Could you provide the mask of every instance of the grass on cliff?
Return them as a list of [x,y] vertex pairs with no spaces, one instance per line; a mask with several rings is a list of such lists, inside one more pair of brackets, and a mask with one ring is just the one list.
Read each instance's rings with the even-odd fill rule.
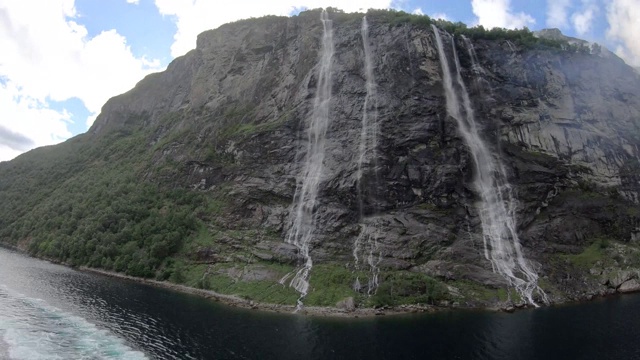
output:
[[[443,283],[423,274],[392,271],[380,274],[380,284],[375,294],[370,296],[353,290],[353,285],[357,277],[366,284],[368,271],[353,271],[341,264],[319,264],[314,266],[309,278],[310,289],[303,303],[308,306],[335,306],[339,302],[349,297],[353,297],[357,305],[368,307],[394,306],[404,304],[435,304],[442,300],[448,300],[452,297]],[[265,268],[273,272],[275,276],[272,280],[260,280],[248,281],[230,276],[229,269],[242,268],[242,264],[236,263],[214,264],[210,265],[191,263],[181,260],[174,263],[168,280],[193,287],[211,290],[224,294],[234,295],[259,302],[279,304],[294,305],[299,295],[293,288],[277,283],[278,279],[294,270],[291,266],[268,262],[261,262],[251,265]]]
[[[226,263],[222,264],[198,264],[178,259],[170,271],[169,281],[196,288],[215,291],[222,294],[235,295],[246,299],[264,303],[294,305],[299,295],[294,289],[280,284],[274,280],[261,280],[245,281],[229,276],[226,271],[241,264]],[[278,279],[294,269],[290,266],[264,262],[257,265],[273,272]]]
[[451,297],[447,288],[443,283],[425,274],[399,271],[393,271],[382,274],[380,278],[380,284],[375,294],[367,300],[367,305],[375,307],[388,306],[393,306],[403,304],[435,304],[443,300],[449,300]]
[[597,264],[595,263],[606,261],[607,257],[605,252],[610,243],[608,239],[604,238],[601,238],[596,240],[579,254],[573,254],[561,255],[561,257],[570,263],[575,267],[583,269],[589,269]]
[[522,299],[516,290],[512,288],[491,288],[481,284],[467,280],[457,280],[446,283],[458,290],[462,298],[452,300],[471,301],[480,301],[484,303],[505,302],[509,300],[515,303],[519,303]]
[[343,265],[335,264],[319,264],[314,266],[309,278],[310,287],[309,292],[305,300],[305,304],[317,306],[335,306],[337,302],[349,297],[357,298],[360,295],[352,289],[357,275]]

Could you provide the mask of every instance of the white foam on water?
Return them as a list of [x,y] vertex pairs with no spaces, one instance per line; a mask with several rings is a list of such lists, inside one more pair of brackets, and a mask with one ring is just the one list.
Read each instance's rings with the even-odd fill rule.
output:
[[108,331],[100,328],[81,317],[69,313],[48,304],[44,300],[28,297],[22,294],[12,291],[5,286],[0,286],[0,331],[3,341],[7,347],[6,351],[11,359],[39,360],[78,359],[147,359],[144,353],[135,350],[129,346],[120,338]]

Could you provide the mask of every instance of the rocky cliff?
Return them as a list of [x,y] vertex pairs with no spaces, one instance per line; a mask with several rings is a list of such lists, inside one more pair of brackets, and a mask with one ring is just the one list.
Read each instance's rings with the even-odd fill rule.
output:
[[[307,128],[318,89],[318,64],[322,46],[323,27],[318,10],[291,17],[267,17],[228,24],[199,35],[196,49],[173,61],[166,71],[146,77],[135,88],[108,101],[89,132],[53,148],[36,150],[0,166],[0,201],[7,205],[0,215],[2,239],[42,256],[237,294],[259,301],[293,303],[298,295],[281,279],[301,264],[299,248],[284,241],[291,226],[291,210],[307,150]],[[323,169],[314,215],[315,226],[309,249],[313,264],[306,304],[329,305],[353,297],[357,306],[395,305],[414,302],[462,306],[489,306],[523,301],[485,257],[472,154],[461,137],[456,121],[448,114],[436,41],[428,19],[387,12],[368,13],[370,50],[377,91],[373,103],[377,127],[376,159],[358,167],[367,82],[361,26],[362,15],[333,12],[332,80]],[[481,135],[503,167],[513,191],[516,225],[524,255],[540,277],[538,283],[552,303],[640,289],[640,76],[620,59],[597,48],[553,39],[557,43],[509,38],[510,32],[479,34],[458,27],[456,36],[443,35],[450,58],[455,47]],[[374,266],[357,265],[353,249],[362,231],[363,220],[376,226]],[[371,279],[374,272],[379,281],[353,289],[356,279]],[[437,23],[446,29],[453,24]]]

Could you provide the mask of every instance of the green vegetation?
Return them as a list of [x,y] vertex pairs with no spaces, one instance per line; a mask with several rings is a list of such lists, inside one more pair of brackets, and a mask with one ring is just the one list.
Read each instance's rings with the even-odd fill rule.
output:
[[[354,272],[340,264],[316,264],[310,276],[310,290],[303,303],[309,306],[334,306],[340,301],[348,297],[353,297],[356,303],[366,306],[391,306],[410,303],[433,304],[450,298],[446,285],[424,274],[397,272],[382,273],[380,286],[375,295],[369,296],[354,291],[352,287],[357,275],[362,279],[367,279],[368,272]],[[300,296],[292,287],[280,285],[277,280],[295,269],[291,266],[268,262],[260,262],[248,265],[227,263],[208,265],[178,261],[172,266],[170,280],[174,282],[227,294],[232,294],[251,300],[262,302],[293,305]],[[271,280],[243,280],[232,275],[255,269],[268,270],[273,275]]]
[[[121,272],[129,275],[188,282],[190,268],[184,260],[200,246],[211,245],[217,240],[207,227],[221,227],[217,218],[232,206],[228,197],[229,187],[224,183],[218,183],[215,190],[206,193],[175,187],[176,179],[185,173],[185,163],[175,159],[172,154],[174,147],[183,152],[196,151],[198,146],[191,112],[167,113],[149,127],[146,116],[136,116],[124,120],[119,128],[106,131],[98,136],[81,135],[60,145],[38,149],[23,155],[11,162],[0,164],[0,202],[0,237],[6,242],[27,250],[32,254],[78,266],[82,265]],[[242,124],[230,136],[238,136],[260,125]],[[234,108],[228,114],[230,124],[247,113]],[[223,156],[213,157],[215,163],[228,163]],[[225,230],[222,226],[216,233],[222,234]],[[216,150],[210,144],[207,148]]]
[[501,302],[505,302],[509,301],[514,303],[518,303],[522,301],[522,298],[515,288],[493,288],[474,282],[467,280],[455,280],[457,281],[448,282],[448,285],[452,286],[459,290],[460,296],[463,298],[460,300],[473,301],[480,301],[486,303]]
[[148,120],[143,116],[126,119],[120,128],[106,132],[98,136],[82,135],[56,146],[37,149],[21,156],[11,162],[0,164],[0,201],[4,204],[0,209],[0,238],[33,254],[78,266],[82,265],[121,272],[134,276],[164,278],[184,276],[172,272],[178,265],[173,258],[185,245],[196,239],[202,224],[198,210],[205,211],[221,206],[221,199],[185,189],[165,186],[152,181],[153,176],[170,177],[180,172],[180,164],[169,156],[158,159],[154,157],[172,143],[182,141],[186,130],[169,131],[166,137],[158,137],[166,127],[176,127],[186,119],[184,114],[171,113],[162,117],[156,126],[141,127]]
[[[347,297],[352,297],[357,298],[358,294],[352,288],[356,278],[356,274],[342,265],[334,264],[319,264],[314,267],[309,279],[310,285],[309,293],[304,302],[309,305],[328,306],[334,306],[339,301]],[[362,278],[367,278],[364,274]]]
[[236,294],[244,298],[251,300],[267,303],[290,305],[294,305],[299,297],[299,295],[293,288],[276,283],[278,282],[268,281],[239,281],[232,284],[227,288],[220,291],[231,294]]
[[588,269],[592,267],[597,263],[606,260],[605,250],[609,247],[609,240],[605,238],[601,238],[596,240],[581,253],[577,254],[562,255],[563,258],[571,263],[573,266],[584,269]]
[[249,106],[242,108],[236,107],[226,112],[224,116],[226,125],[221,128],[219,136],[221,140],[235,138],[240,139],[254,135],[259,133],[271,131],[282,125],[286,121],[290,118],[292,110],[290,109],[285,111],[275,120],[263,123],[259,123],[247,122],[246,119],[251,119],[251,112],[254,110]]
[[[4,220],[0,235],[5,241],[25,247],[33,254],[66,262],[73,265],[84,265],[122,272],[132,276],[151,277],[162,267],[165,259],[178,251],[198,227],[192,210],[203,202],[195,193],[181,189],[159,189],[153,184],[139,180],[140,159],[144,158],[145,141],[141,134],[124,137],[108,136],[99,140],[97,146],[93,147],[77,138],[66,144],[24,155],[8,165],[14,170],[3,178],[5,185],[0,196],[4,201],[0,216]],[[21,196],[26,192],[31,192],[31,196]],[[51,154],[37,153],[49,150]],[[63,167],[73,163],[71,169]]]
[[243,271],[243,265],[225,264],[207,264],[185,263],[181,261],[174,267],[170,281],[192,287],[215,291],[219,293],[235,295],[246,299],[260,302],[277,304],[294,305],[300,295],[292,288],[279,284],[276,280],[293,270],[290,266],[265,262],[248,265],[249,269],[262,269],[273,274],[273,280],[243,280],[230,275],[231,270],[240,268],[239,272]]
[[[536,37],[527,27],[513,30],[496,27],[489,29],[485,28],[481,25],[470,27],[461,22],[452,22],[440,19],[433,19],[425,15],[411,14],[403,11],[391,9],[369,9],[366,14],[358,13],[346,13],[339,9],[329,7],[327,9],[335,23],[343,24],[361,21],[363,15],[366,15],[370,23],[388,24],[392,26],[398,26],[408,24],[428,29],[432,24],[451,34],[459,36],[463,35],[472,39],[495,40],[507,40],[526,48],[539,48],[560,49],[575,52],[583,52],[588,53],[592,50],[587,46],[569,44],[567,41]],[[315,9],[302,12],[297,16],[307,17],[322,10]],[[599,51],[597,47],[593,51]]]
[[449,300],[450,296],[446,286],[442,283],[424,274],[407,272],[396,271],[382,274],[379,287],[375,295],[369,299],[369,304],[376,307],[385,306],[390,306],[402,304],[435,304],[442,300]]
[[466,299],[476,299],[487,302],[496,301],[506,301],[508,298],[506,289],[495,289],[489,288],[478,283],[466,280],[457,280],[449,283],[449,285],[458,289],[462,297]]
[[[368,18],[369,22],[386,23],[394,26],[409,24],[420,27],[429,27],[433,24],[451,34],[459,36],[463,35],[471,39],[494,40],[507,40],[525,48],[536,48],[559,49],[574,52],[579,52],[588,53],[591,51],[588,46],[572,45],[563,40],[555,40],[537,37],[527,28],[512,30],[495,27],[497,28],[487,29],[480,25],[473,27],[469,27],[465,24],[461,22],[454,22],[438,19],[433,19],[425,15],[410,14],[405,12],[391,9],[387,10],[379,9],[369,9],[366,14]],[[354,13],[350,14],[346,14],[340,10],[329,8],[336,22],[349,22],[361,19],[363,14]]]

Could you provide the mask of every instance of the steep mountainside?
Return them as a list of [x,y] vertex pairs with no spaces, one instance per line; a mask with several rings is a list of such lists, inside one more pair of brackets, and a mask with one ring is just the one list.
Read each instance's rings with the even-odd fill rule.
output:
[[[0,240],[44,257],[240,295],[257,301],[294,304],[301,289],[288,286],[293,278],[309,283],[303,303],[332,306],[353,296],[356,307],[424,303],[477,306],[568,301],[607,293],[640,290],[640,76],[623,61],[595,47],[536,37],[527,31],[467,29],[460,24],[440,22],[441,51],[429,18],[384,11],[370,11],[363,30],[363,14],[328,13],[331,20],[321,21],[320,11],[308,11],[294,17],[267,17],[228,24],[199,35],[196,49],[173,61],[166,71],[146,77],[133,89],[108,101],[90,131],[60,145],[37,149],[0,166]],[[481,160],[460,127],[465,125],[491,156]],[[486,205],[493,193],[506,211],[498,217]],[[529,301],[513,280],[521,279],[535,288]],[[448,65],[452,92],[448,96],[443,57]],[[495,227],[509,227],[510,233],[491,237]],[[495,266],[500,265],[515,272],[512,280]],[[307,238],[292,234],[292,228],[308,231]],[[521,257],[515,258],[507,251],[521,246]],[[317,193],[312,202],[306,186],[314,186]],[[457,116],[451,98],[461,98]],[[495,186],[481,194],[483,181]],[[320,177],[309,171],[317,164]],[[525,278],[527,268],[536,278]]]

